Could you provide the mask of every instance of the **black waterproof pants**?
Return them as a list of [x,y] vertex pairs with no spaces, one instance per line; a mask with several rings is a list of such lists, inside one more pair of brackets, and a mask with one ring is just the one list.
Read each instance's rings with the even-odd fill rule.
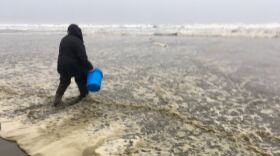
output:
[[86,86],[87,78],[87,74],[85,73],[73,76],[68,76],[70,75],[60,73],[60,82],[58,87],[56,93],[57,96],[62,97],[67,88],[70,84],[71,82],[71,78],[74,77],[75,79],[75,81],[79,89],[80,93],[80,97],[85,97],[88,93],[87,87]]

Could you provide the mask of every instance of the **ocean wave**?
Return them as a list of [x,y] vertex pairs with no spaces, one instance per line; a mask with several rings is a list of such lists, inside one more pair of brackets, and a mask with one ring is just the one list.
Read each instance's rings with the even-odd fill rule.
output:
[[[180,25],[98,25],[84,24],[80,25],[85,33],[111,34],[118,35],[139,35],[174,36],[207,36],[211,37],[215,36],[220,37],[231,37],[235,36],[240,37],[280,37],[280,24],[277,23],[273,24],[202,24]],[[67,28],[68,24],[62,24],[58,25],[52,24],[0,24],[0,32],[65,32]]]

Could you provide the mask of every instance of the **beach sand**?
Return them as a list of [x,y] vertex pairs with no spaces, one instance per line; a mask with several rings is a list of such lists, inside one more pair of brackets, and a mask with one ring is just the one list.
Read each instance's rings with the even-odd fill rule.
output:
[[59,33],[20,32],[2,33],[0,40],[0,121],[2,125],[0,136],[13,140],[30,155],[52,156],[129,155],[273,155],[280,155],[280,80],[279,60],[280,56],[279,38],[205,37],[159,36],[135,36],[99,35],[85,34],[85,43],[89,57],[95,66],[102,69],[107,79],[103,81],[102,90],[96,94],[92,94],[77,105],[70,106],[66,105],[78,94],[78,90],[73,80],[64,97],[65,105],[55,109],[51,104],[59,79],[56,69],[59,42],[63,34]]

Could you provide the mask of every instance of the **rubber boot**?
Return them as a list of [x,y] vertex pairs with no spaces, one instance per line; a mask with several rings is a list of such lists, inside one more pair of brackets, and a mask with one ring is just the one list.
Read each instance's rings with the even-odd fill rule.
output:
[[57,106],[61,104],[62,102],[62,98],[64,94],[64,93],[69,85],[70,85],[71,81],[71,77],[69,77],[61,75],[60,78],[60,83],[57,89],[53,104],[55,106]]
[[88,91],[86,85],[87,77],[85,73],[83,74],[82,74],[78,76],[75,77],[75,81],[78,87],[80,94],[77,98],[74,99],[76,100],[73,100],[72,104],[75,104],[79,102],[88,95],[89,92]]
[[59,105],[62,103],[62,95],[57,95],[59,94],[55,95],[54,102],[53,101],[53,106],[57,107]]
[[77,97],[72,101],[71,101],[69,105],[73,105],[78,103],[79,102],[89,94],[84,94],[86,95],[80,95]]

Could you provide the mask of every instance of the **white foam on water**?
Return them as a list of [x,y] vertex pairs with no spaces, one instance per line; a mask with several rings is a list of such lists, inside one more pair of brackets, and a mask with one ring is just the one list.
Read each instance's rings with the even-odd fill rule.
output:
[[[235,36],[248,37],[280,37],[280,23],[273,23],[271,24],[201,24],[179,25],[142,25],[144,24],[136,25],[102,25],[82,24],[80,25],[85,33],[98,33],[103,34],[126,35],[150,35],[173,36],[207,36],[214,37],[212,36],[229,37]],[[5,32],[7,31],[10,32],[65,32],[67,28],[68,24],[62,24],[58,25],[52,24],[0,24],[0,31]]]

